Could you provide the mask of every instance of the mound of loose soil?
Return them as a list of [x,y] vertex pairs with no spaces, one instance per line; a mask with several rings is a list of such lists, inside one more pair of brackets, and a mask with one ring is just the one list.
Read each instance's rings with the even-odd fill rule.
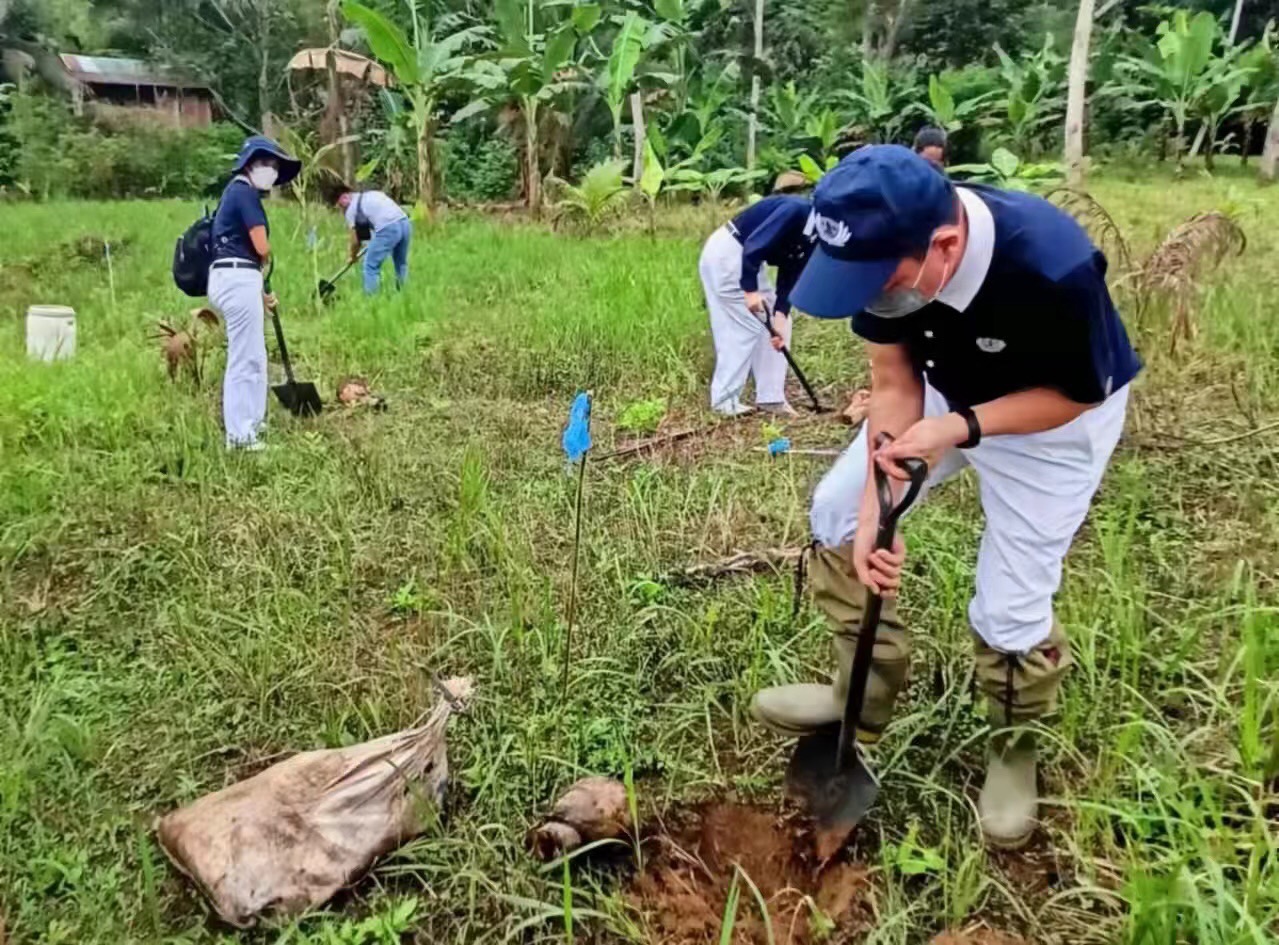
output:
[[867,869],[851,863],[829,863],[822,869],[813,851],[813,838],[802,826],[771,811],[729,803],[715,803],[696,809],[658,836],[658,849],[632,884],[628,895],[644,912],[652,939],[664,943],[696,943],[718,941],[725,917],[725,907],[738,867],[748,880],[739,880],[739,897],[734,924],[734,941],[763,943],[768,940],[765,919],[750,884],[757,887],[766,905],[773,940],[780,945],[811,941],[816,930],[837,927],[849,931],[871,927],[871,914],[867,899],[871,886]]

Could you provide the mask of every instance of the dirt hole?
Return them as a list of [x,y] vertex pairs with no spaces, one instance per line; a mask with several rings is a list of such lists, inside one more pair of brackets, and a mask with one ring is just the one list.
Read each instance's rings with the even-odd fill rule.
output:
[[[761,943],[769,941],[768,926],[777,945],[817,941],[836,929],[848,931],[871,927],[871,883],[867,867],[838,861],[821,866],[815,855],[812,837],[802,823],[765,809],[729,803],[711,803],[667,821],[651,850],[643,872],[633,880],[628,894],[645,915],[653,940],[665,943],[719,942],[735,877],[738,898],[733,924],[733,941]],[[766,904],[767,920],[752,887],[752,882]]]

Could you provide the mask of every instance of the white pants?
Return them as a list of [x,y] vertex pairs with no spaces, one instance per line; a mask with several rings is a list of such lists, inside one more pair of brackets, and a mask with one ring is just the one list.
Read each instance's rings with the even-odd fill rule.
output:
[[266,414],[268,379],[264,326],[263,277],[259,271],[251,269],[214,268],[210,271],[208,291],[210,303],[223,319],[227,337],[227,357],[223,388],[223,417],[227,446],[246,446],[255,443]]
[[[784,355],[772,348],[770,335],[757,317],[746,308],[744,293],[740,286],[742,263],[742,246],[726,227],[721,227],[707,240],[699,262],[699,271],[708,306],[716,356],[711,388],[711,407],[719,412],[734,413],[744,409],[739,399],[749,376],[754,374],[756,402],[762,404],[779,404],[784,402],[787,365]],[[772,307],[776,295],[762,266],[759,276],[760,292]],[[790,344],[790,318],[782,332],[785,342]]]
[[[976,470],[985,523],[978,556],[975,594],[969,606],[969,623],[988,645],[1002,652],[1022,654],[1048,638],[1053,623],[1052,602],[1060,583],[1063,560],[1083,520],[1123,428],[1128,394],[1127,386],[1062,427],[1034,434],[991,436],[969,451],[950,450],[929,474],[919,500],[933,487],[970,465]],[[814,539],[830,548],[848,542],[854,535],[868,469],[868,424],[864,424],[856,440],[841,456],[816,488],[809,517]],[[950,409],[941,394],[926,385],[924,416],[941,416]]]

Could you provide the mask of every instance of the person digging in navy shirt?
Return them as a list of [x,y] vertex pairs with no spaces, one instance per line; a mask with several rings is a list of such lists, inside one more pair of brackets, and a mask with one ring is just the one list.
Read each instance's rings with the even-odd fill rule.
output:
[[[757,201],[719,229],[706,242],[698,266],[708,306],[716,357],[711,387],[711,408],[722,415],[736,416],[750,411],[740,398],[749,376],[754,375],[757,407],[766,411],[790,416],[795,413],[785,398],[787,363],[780,349],[791,340],[790,293],[813,249],[814,238],[806,228],[812,205],[806,197],[776,194]],[[773,327],[781,337],[772,339],[760,319],[771,311]],[[767,264],[777,267],[777,285],[775,290],[763,269]]]
[[214,217],[212,232],[213,262],[209,273],[208,294],[211,305],[221,315],[227,333],[227,358],[223,389],[223,413],[227,447],[234,449],[261,450],[259,432],[265,419],[267,403],[267,358],[264,330],[265,310],[274,307],[274,297],[264,296],[263,268],[270,258],[269,226],[261,195],[296,178],[302,164],[269,138],[254,135],[245,141],[237,157]]
[[[977,649],[977,680],[987,699],[991,732],[986,779],[977,803],[981,827],[989,844],[1012,849],[1026,843],[1036,827],[1038,804],[1034,731],[1027,726],[1053,709],[1061,680],[1072,664],[1070,644],[1052,609],[1065,555],[1088,510],[1122,430],[1130,384],[1141,368],[1106,286],[1106,259],[1073,218],[1038,196],[978,186],[954,186],[936,167],[907,148],[868,146],[849,155],[821,181],[814,194],[814,227],[821,242],[793,292],[797,307],[817,317],[850,318],[853,330],[867,342],[871,373],[870,413],[856,440],[815,489],[810,516],[815,540],[811,571],[815,598],[836,633],[836,683],[781,686],[758,692],[751,707],[756,718],[778,732],[800,736],[840,719],[867,589],[892,598],[900,585],[906,549],[900,538],[888,550],[874,550],[878,503],[870,463],[898,479],[907,479],[901,460],[919,456],[930,468],[923,494],[969,465],[976,471],[985,523],[977,559],[975,593],[966,611]],[[889,600],[876,635],[873,667],[861,711],[858,739],[871,744],[882,733],[907,674],[909,637]],[[869,448],[885,432],[896,439],[876,450]]]

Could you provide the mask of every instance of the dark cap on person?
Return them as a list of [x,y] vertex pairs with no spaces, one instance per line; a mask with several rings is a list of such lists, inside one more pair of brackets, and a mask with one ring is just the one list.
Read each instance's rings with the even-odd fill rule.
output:
[[792,294],[793,305],[811,315],[824,318],[845,318],[856,314],[881,292],[902,260],[925,250],[935,229],[954,219],[956,195],[950,182],[934,165],[905,147],[897,145],[868,145],[851,153],[821,179],[812,196],[814,209],[809,223],[819,242]]

